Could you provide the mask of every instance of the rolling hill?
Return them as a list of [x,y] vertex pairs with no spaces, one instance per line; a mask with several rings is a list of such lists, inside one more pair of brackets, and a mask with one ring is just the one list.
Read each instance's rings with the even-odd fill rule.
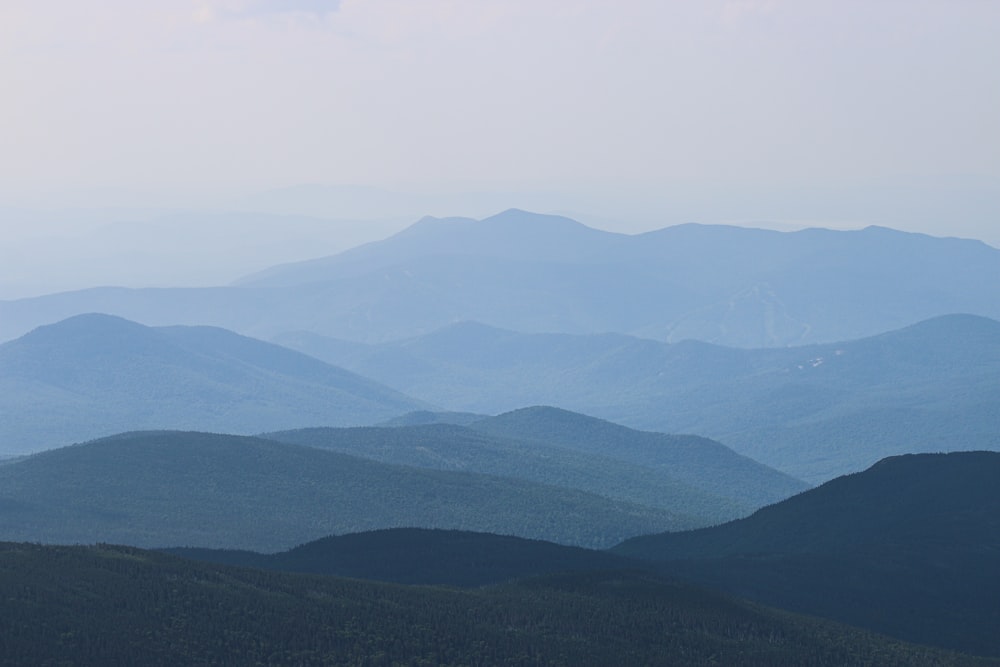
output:
[[640,562],[604,552],[515,537],[464,531],[399,528],[327,537],[274,554],[263,554],[247,551],[170,548],[162,551],[194,560],[279,571],[338,576],[408,584],[477,587],[529,577],[575,572],[634,569],[641,567]]
[[276,551],[329,535],[394,527],[450,528],[515,535],[580,546],[607,547],[630,536],[680,527],[674,512],[609,499],[589,493],[503,477],[389,465],[329,451],[242,436],[176,432],[129,433],[43,452],[0,466],[0,539],[59,543],[115,542],[145,547],[185,546]]
[[717,439],[744,455],[814,484],[863,468],[888,455],[965,448],[1000,449],[1000,322],[972,315],[949,315],[869,338],[824,345],[754,350],[727,348],[692,341],[670,344],[618,335],[521,334],[465,322],[422,337],[374,346],[344,345],[312,335],[281,337],[281,342],[454,410],[495,413],[533,404],[556,405],[638,428],[671,433],[693,433]]
[[16,340],[0,345],[0,449],[8,454],[31,452],[129,430],[176,428],[246,433],[319,424],[354,425],[383,420],[426,405],[373,381],[285,348],[211,327],[181,327],[151,328],[111,316],[90,313],[37,329]]
[[907,455],[885,459],[863,472],[841,477],[740,520],[712,528],[634,538],[613,549],[613,553],[660,562],[673,574],[766,604],[831,618],[912,641],[1000,657],[1000,563],[1000,452],[959,452],[946,454]]
[[[444,470],[459,470],[516,478],[561,487],[581,490],[611,498],[676,512],[678,526],[691,527],[709,525],[732,519],[808,488],[805,484],[738,455],[715,442],[691,436],[672,436],[639,432],[552,408],[537,408],[463,425],[435,424],[396,427],[318,428],[263,434],[267,438],[283,442],[318,447],[388,463]],[[553,429],[543,433],[541,424]]]

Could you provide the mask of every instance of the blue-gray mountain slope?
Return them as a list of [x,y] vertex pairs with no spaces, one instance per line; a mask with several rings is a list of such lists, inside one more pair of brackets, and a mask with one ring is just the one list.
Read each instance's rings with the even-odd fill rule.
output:
[[13,453],[36,451],[126,430],[174,428],[248,433],[320,424],[355,425],[382,420],[426,405],[356,374],[282,347],[211,327],[182,327],[150,328],[112,316],[89,314],[39,328],[0,348],[0,452]]
[[850,339],[879,333],[953,311],[1000,318],[1000,251],[977,241],[937,238],[874,227],[855,231],[806,230],[789,233],[721,226],[682,225],[632,236],[594,230],[566,218],[511,210],[483,220],[426,219],[385,240],[311,262],[276,267],[247,278],[230,288],[138,290],[103,288],[0,303],[0,339],[15,337],[34,327],[84,312],[108,312],[148,324],[209,324],[264,338],[290,331],[304,331],[351,340],[375,342],[416,336],[458,321],[473,320],[516,331],[580,333],[618,332],[666,341],[695,339],[739,347],[775,346]]
[[281,342],[399,388],[405,392],[453,410],[494,413],[532,404],[556,405],[638,428],[671,433],[694,433],[719,440],[740,453],[813,484],[863,468],[888,455],[964,448],[999,449],[1000,437],[1000,322],[976,316],[953,314],[866,339],[823,345],[755,350],[726,348],[692,341],[670,344],[618,335],[520,334],[466,322],[426,336],[374,346],[348,345],[304,333],[279,338]]

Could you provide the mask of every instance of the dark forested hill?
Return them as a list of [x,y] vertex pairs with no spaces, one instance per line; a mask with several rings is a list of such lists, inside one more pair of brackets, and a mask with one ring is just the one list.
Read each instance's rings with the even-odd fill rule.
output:
[[1000,487],[1000,452],[962,452],[946,454],[907,455],[883,460],[866,471],[843,477],[759,511],[747,518],[713,528],[635,538],[613,549],[618,554],[669,562],[670,571],[764,603],[833,618],[917,642],[1000,656]]
[[173,327],[153,329],[112,316],[92,314],[78,316],[34,331],[0,346],[0,451],[14,453],[36,451],[125,430],[169,428],[210,430],[243,433],[319,424],[346,425],[372,423],[424,405],[376,382],[285,348],[210,327]]
[[577,489],[612,498],[659,508],[677,513],[677,528],[710,525],[744,515],[757,508],[805,489],[806,485],[738,455],[715,442],[700,438],[641,433],[602,421],[551,408],[536,408],[471,423],[468,427],[447,424],[339,429],[317,428],[265,434],[269,439],[329,449],[384,462],[445,470],[460,470],[518,478],[565,488]]
[[388,465],[328,451],[239,436],[173,432],[150,432],[125,434],[41,453],[0,466],[0,539],[66,543],[106,541],[143,546],[195,546],[275,551],[333,534],[403,526],[476,530],[595,547],[609,546],[630,536],[679,527],[674,512],[609,499],[589,493],[503,477]]
[[494,584],[525,577],[578,571],[621,570],[639,567],[639,562],[604,552],[515,537],[464,531],[399,528],[327,537],[282,552],[268,555],[245,551],[172,548],[165,551],[191,559],[281,571],[342,576],[408,584],[435,584],[470,587]]
[[417,336],[458,321],[473,320],[516,331],[588,334],[618,332],[665,341],[694,339],[738,347],[780,346],[851,339],[875,334],[949,312],[966,312],[1000,318],[1000,250],[976,241],[933,237],[874,227],[851,231],[811,229],[788,233],[725,226],[681,225],[632,236],[596,231],[566,218],[510,210],[483,220],[428,218],[387,239],[312,262],[275,267],[228,288],[176,290],[127,290],[108,288],[0,302],[0,340],[16,337],[35,327],[88,311],[108,312],[148,324],[209,324],[264,338],[291,331],[304,331],[352,340],[375,342]]
[[802,665],[819,667],[858,664],[893,666],[985,665],[989,662],[895,642],[828,622],[771,611],[640,573],[612,572],[552,576],[474,591],[394,585],[327,577],[279,573],[202,563],[126,547],[60,547],[0,543],[0,596],[4,601],[0,622],[0,661],[6,664],[143,665],[239,664],[324,665],[596,665]]
[[420,338],[374,346],[341,347],[314,336],[283,337],[283,342],[353,370],[450,409],[493,413],[536,404],[556,405],[644,429],[673,433],[693,433],[717,439],[749,457],[815,484],[866,467],[886,456],[910,452],[1000,448],[1000,321],[969,315],[948,315],[869,338],[826,345],[741,351],[692,341],[671,345],[619,335],[520,334],[471,323],[458,324]]

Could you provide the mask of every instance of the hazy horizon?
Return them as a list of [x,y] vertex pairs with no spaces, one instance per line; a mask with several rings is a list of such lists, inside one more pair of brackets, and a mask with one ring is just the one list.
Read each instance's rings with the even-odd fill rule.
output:
[[994,38],[1000,5],[970,0],[952,3],[719,0],[704,2],[455,2],[451,0],[176,0],[31,3],[13,0],[0,8],[0,79],[8,93],[0,122],[0,299],[99,284],[217,284],[272,264],[328,254],[388,235],[425,215],[484,217],[511,207],[566,214],[596,228],[632,233],[689,222],[736,224],[778,229],[886,227],[941,236],[975,238],[1000,248],[1000,72],[1000,44]]

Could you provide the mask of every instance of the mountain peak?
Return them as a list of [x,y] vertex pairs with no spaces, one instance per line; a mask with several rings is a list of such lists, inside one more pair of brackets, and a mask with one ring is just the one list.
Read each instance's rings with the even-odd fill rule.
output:
[[87,313],[70,317],[54,323],[37,327],[20,338],[7,344],[54,346],[68,346],[78,349],[82,348],[103,349],[129,347],[136,345],[145,346],[148,339],[155,337],[154,331],[145,325],[117,316],[100,313]]

